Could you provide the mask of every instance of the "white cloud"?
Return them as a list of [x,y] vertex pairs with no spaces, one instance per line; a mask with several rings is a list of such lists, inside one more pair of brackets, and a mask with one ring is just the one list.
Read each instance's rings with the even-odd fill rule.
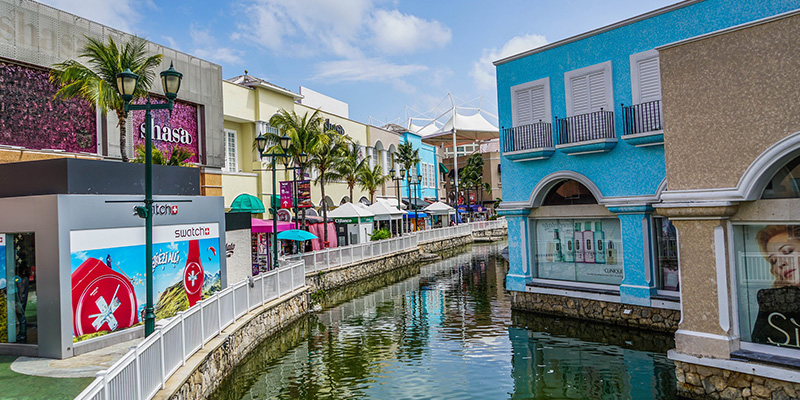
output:
[[225,47],[217,47],[215,38],[208,30],[202,29],[192,25],[190,28],[190,34],[193,44],[198,47],[192,53],[201,58],[215,62],[226,63],[244,63],[242,51],[233,48]]
[[177,50],[181,51],[180,50],[179,44],[177,42],[173,37],[169,36],[162,36],[162,39],[166,41],[167,46],[171,48]]
[[412,15],[404,14],[396,10],[388,11],[379,9],[374,12],[371,27],[374,34],[373,40],[378,51],[389,54],[412,53],[419,50],[441,47],[448,43],[452,37],[452,30],[435,20],[425,20]]
[[132,30],[141,17],[134,4],[139,4],[134,0],[117,0],[113,1],[103,0],[39,0],[43,3],[76,15],[125,32],[133,33]]
[[495,68],[492,62],[509,56],[539,47],[547,44],[547,40],[544,36],[535,34],[529,34],[522,36],[516,36],[505,43],[501,49],[484,49],[482,57],[474,63],[470,74],[473,78],[476,86],[481,90],[488,90],[496,87]]
[[360,81],[383,82],[395,82],[404,77],[428,70],[427,66],[414,64],[404,65],[393,64],[377,57],[372,59],[344,60],[322,62],[317,65],[317,72],[313,79],[324,80],[331,82],[351,82]]

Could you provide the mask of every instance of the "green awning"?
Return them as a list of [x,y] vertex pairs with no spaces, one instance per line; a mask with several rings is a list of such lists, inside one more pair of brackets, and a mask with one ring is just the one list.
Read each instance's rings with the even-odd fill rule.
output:
[[247,194],[241,194],[235,198],[231,204],[231,212],[238,212],[261,213],[265,213],[265,208],[263,202],[255,196]]
[[449,171],[446,166],[442,163],[439,163],[440,172],[443,174],[448,174],[449,172]]

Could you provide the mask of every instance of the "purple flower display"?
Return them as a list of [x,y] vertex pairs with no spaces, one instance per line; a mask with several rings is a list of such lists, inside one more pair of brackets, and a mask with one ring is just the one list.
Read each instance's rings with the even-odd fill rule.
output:
[[[171,117],[168,111],[150,111],[153,118],[152,127],[152,134],[153,144],[163,152],[165,156],[169,157],[174,147],[181,147],[192,152],[193,156],[186,161],[194,163],[198,162],[198,138],[197,105],[175,100]],[[144,121],[145,111],[131,111],[128,116],[132,119],[134,147],[145,144],[145,133]],[[150,102],[156,104],[167,103],[166,99],[150,96]],[[138,99],[133,103],[144,104],[146,99]]]
[[48,81],[49,73],[45,70],[38,69],[7,63],[0,61],[0,144],[18,146],[33,149],[57,149],[72,152],[82,152],[97,153],[97,139],[96,116],[94,105],[78,97],[66,100],[53,98],[59,87]]

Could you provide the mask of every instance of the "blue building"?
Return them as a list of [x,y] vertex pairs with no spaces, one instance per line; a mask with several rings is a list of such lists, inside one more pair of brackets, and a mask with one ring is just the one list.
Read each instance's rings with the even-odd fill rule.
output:
[[[409,132],[400,133],[399,144],[411,143],[414,149],[419,151],[420,163],[413,167],[412,170],[407,172],[412,178],[410,190],[408,179],[401,181],[401,196],[406,203],[410,195],[412,201],[415,198],[422,200],[426,199],[436,202],[439,198],[439,188],[440,174],[439,169],[440,157],[435,146],[423,143],[419,135]],[[421,181],[417,184],[417,177],[422,177]]]
[[[507,290],[532,294],[513,296],[519,309],[523,303],[548,303],[548,308],[564,299],[582,299],[584,307],[575,316],[610,320],[594,312],[596,306],[617,314],[609,319],[623,320],[649,314],[652,309],[674,310],[673,319],[680,307],[676,231],[668,219],[658,216],[654,208],[666,186],[660,80],[658,46],[800,8],[798,0],[689,0],[497,61],[496,63],[504,197],[499,213],[508,218],[510,268],[506,284]],[[669,331],[677,325],[676,319],[672,326],[656,325]]]

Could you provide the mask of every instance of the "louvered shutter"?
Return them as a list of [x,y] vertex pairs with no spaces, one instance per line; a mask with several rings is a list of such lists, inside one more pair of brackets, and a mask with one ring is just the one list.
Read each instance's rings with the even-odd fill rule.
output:
[[659,59],[658,56],[638,61],[637,64],[639,80],[639,102],[642,103],[661,99],[661,89],[659,65]]
[[533,119],[533,114],[531,99],[530,89],[518,90],[515,94],[516,100],[516,108],[517,126],[526,125],[532,123]]
[[609,108],[607,104],[605,82],[605,75],[603,71],[598,71],[587,76],[588,80],[590,103],[590,112],[594,112]]
[[591,103],[589,87],[589,81],[588,76],[584,75],[584,76],[575,77],[571,78],[572,100],[572,111],[573,115],[583,114],[591,111]]

